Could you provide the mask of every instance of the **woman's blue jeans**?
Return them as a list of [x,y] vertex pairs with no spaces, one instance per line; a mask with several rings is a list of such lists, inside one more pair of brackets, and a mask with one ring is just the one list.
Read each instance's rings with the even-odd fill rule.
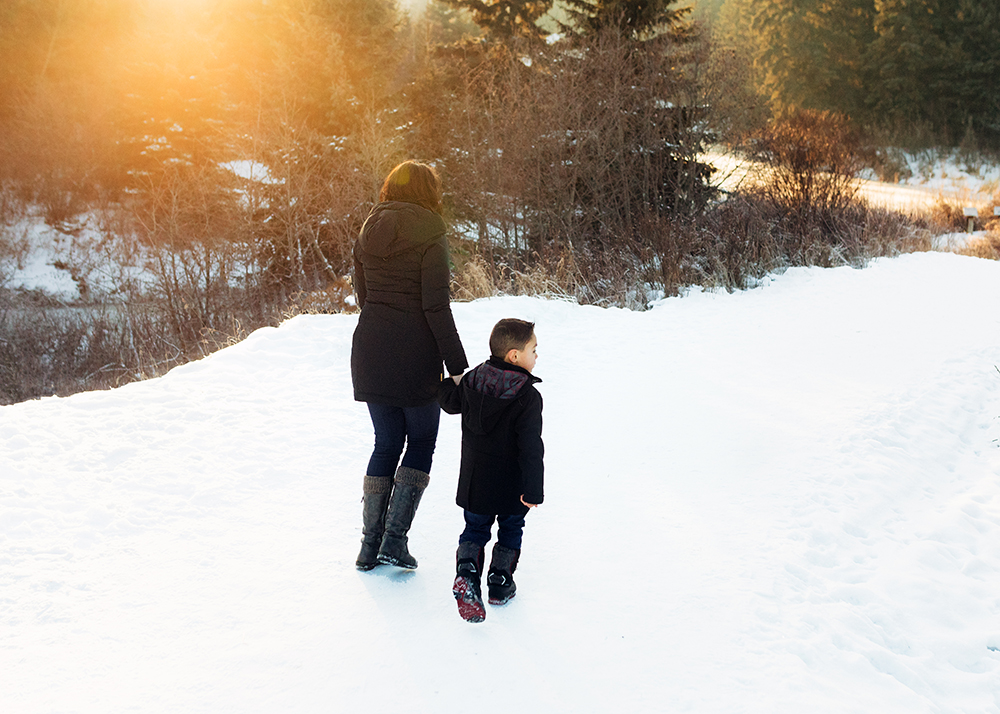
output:
[[[436,442],[440,418],[440,407],[436,402],[420,407],[398,407],[368,402],[368,406],[375,432],[375,443],[373,452],[367,468],[367,475],[377,477],[393,477],[399,464],[429,474]],[[402,454],[402,464],[398,463]]]

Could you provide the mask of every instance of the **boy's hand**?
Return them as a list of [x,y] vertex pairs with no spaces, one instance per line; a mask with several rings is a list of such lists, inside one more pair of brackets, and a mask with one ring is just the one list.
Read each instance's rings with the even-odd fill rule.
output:
[[524,495],[522,494],[520,498],[521,503],[529,508],[533,508],[538,506],[538,504],[535,504],[529,503],[524,499]]

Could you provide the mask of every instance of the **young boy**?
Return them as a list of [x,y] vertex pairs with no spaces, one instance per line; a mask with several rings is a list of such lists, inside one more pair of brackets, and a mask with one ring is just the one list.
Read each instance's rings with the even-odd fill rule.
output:
[[464,510],[466,527],[459,539],[456,573],[453,589],[460,615],[469,622],[481,622],[486,618],[481,589],[485,547],[489,541],[494,520],[498,521],[498,533],[487,580],[490,605],[503,605],[514,596],[516,588],[512,577],[519,558],[525,514],[543,501],[542,397],[533,386],[541,380],[531,374],[537,358],[533,323],[517,319],[502,319],[494,326],[490,338],[491,358],[459,378],[445,378],[440,385],[439,401],[445,412],[462,415],[462,441],[460,474],[456,501]]

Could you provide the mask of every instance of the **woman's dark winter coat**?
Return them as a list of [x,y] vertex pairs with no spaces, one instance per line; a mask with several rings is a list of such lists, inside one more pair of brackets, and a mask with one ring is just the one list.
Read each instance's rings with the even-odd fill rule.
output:
[[544,447],[542,439],[542,397],[533,385],[542,381],[525,370],[492,356],[489,361],[468,372],[457,386],[451,378],[441,381],[438,399],[443,409],[450,414],[462,413],[461,463],[457,499],[458,505],[471,512],[483,515],[504,515],[525,514],[528,509],[521,501],[521,495],[527,503],[540,504],[544,498]]
[[355,400],[403,407],[423,406],[434,401],[445,363],[450,374],[461,374],[469,365],[453,320],[449,302],[450,271],[444,221],[438,214],[414,203],[390,201],[377,204],[366,220],[354,248],[356,294],[362,311],[354,334],[351,363]]

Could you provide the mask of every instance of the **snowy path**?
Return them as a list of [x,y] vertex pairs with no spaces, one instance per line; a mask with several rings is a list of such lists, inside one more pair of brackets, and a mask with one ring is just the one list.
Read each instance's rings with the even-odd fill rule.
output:
[[[904,183],[895,183],[859,178],[857,182],[859,195],[873,205],[904,212],[918,212],[932,208],[938,203],[943,201],[964,206],[979,206],[985,210],[983,217],[992,215],[987,209],[996,202],[993,198],[1000,176],[1000,167],[988,166],[981,169],[982,177],[972,176],[951,161],[938,161],[934,168],[934,175],[925,177],[916,175]],[[721,189],[730,191],[753,182],[755,173],[767,171],[762,164],[716,151],[707,153],[705,159],[718,170],[713,179]]]
[[454,306],[470,360],[481,360],[491,324],[505,315],[537,320],[547,454],[546,503],[529,516],[516,599],[481,625],[466,625],[456,614],[450,586],[461,513],[453,503],[459,436],[458,420],[444,417],[432,479],[410,540],[418,571],[357,573],[352,566],[359,542],[361,479],[372,439],[366,409],[350,400],[350,316],[302,316],[159,379],[115,390],[0,407],[0,712],[448,712],[484,705],[538,712],[1000,712],[1000,421],[1000,264],[945,254],[919,254],[879,261],[869,269],[793,269],[760,289],[730,295],[695,293],[641,314],[525,298],[504,298]]

